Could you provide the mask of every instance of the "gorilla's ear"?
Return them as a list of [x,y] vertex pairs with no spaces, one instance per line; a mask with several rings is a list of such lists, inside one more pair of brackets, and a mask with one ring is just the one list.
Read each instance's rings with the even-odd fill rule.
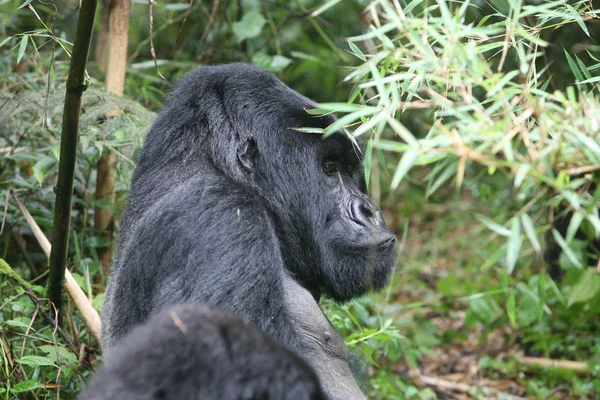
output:
[[244,172],[251,173],[253,172],[255,167],[256,161],[258,157],[258,149],[255,141],[253,138],[249,138],[239,146],[237,150],[237,154],[238,160]]

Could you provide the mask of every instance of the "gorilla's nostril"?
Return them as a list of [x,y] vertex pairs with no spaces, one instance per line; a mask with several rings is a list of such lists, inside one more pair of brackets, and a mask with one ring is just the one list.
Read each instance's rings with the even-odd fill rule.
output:
[[364,226],[370,226],[377,223],[374,221],[378,220],[375,218],[376,212],[373,206],[369,202],[362,198],[356,198],[352,200],[351,207],[351,218],[357,223]]

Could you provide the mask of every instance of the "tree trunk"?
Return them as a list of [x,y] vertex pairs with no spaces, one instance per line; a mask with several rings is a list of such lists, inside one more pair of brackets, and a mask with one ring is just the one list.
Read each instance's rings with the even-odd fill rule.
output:
[[95,54],[95,60],[100,71],[105,73],[107,68],[108,46],[110,23],[110,0],[101,0],[102,8],[100,14],[98,34],[96,41]]
[[[110,15],[110,26],[107,71],[105,83],[106,90],[120,96],[124,95],[127,55],[128,34],[131,2],[130,0],[111,0],[109,9]],[[115,203],[116,157],[114,153],[108,152],[98,161],[97,168],[96,200],[102,200]],[[110,244],[106,247],[97,249],[100,263],[104,277],[108,276],[112,256],[113,222],[114,216],[112,210],[96,206],[95,211],[95,226],[97,230],[105,231],[102,235],[108,239]]]

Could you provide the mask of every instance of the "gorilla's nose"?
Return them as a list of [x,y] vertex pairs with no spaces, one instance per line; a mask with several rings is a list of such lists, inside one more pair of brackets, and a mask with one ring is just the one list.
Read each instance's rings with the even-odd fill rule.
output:
[[352,200],[351,207],[351,216],[352,220],[360,225],[367,227],[378,224],[378,220],[376,216],[377,211],[374,205],[369,201],[361,197],[357,197]]

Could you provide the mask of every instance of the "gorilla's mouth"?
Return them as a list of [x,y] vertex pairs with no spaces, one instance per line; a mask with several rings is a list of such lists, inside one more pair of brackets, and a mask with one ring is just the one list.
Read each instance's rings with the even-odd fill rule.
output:
[[383,251],[387,250],[394,246],[397,238],[393,235],[384,237],[385,238],[377,242],[366,243],[362,244],[355,244],[347,246],[345,250],[350,253],[357,254],[361,254]]

